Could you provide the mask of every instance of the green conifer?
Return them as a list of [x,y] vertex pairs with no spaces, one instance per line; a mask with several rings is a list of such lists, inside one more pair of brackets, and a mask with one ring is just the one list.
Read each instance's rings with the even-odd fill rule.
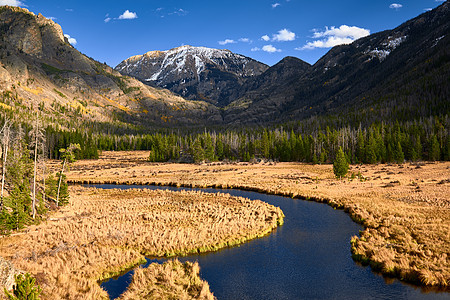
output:
[[394,158],[395,162],[399,163],[400,164],[404,162],[404,155],[400,142],[398,141],[394,150]]
[[341,147],[340,146],[333,164],[333,171],[336,177],[339,178],[343,177],[347,174],[349,167],[349,165],[344,153]]
[[429,160],[434,161],[440,160],[440,148],[439,143],[437,139],[436,135],[433,135],[430,140],[430,141]]
[[36,279],[32,277],[29,273],[26,273],[24,277],[23,274],[15,275],[15,284],[13,287],[13,291],[11,295],[5,288],[4,290],[6,295],[9,300],[20,300],[24,299],[31,300],[40,300],[39,296],[41,292],[41,288],[36,283]]

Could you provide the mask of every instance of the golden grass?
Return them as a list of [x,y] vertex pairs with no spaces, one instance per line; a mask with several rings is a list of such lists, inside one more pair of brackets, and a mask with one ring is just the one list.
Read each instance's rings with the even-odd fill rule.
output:
[[312,200],[326,203],[336,208],[345,209],[354,220],[364,225],[366,229],[361,233],[361,237],[352,237],[351,250],[355,259],[367,263],[384,274],[421,285],[449,286],[450,280],[450,162],[392,165],[379,164],[375,165],[351,166],[350,173],[360,173],[361,177],[352,179],[338,180],[334,178],[331,165],[315,165],[296,163],[261,163],[257,164],[239,163],[227,164],[217,163],[200,165],[178,164],[160,164],[145,162],[148,152],[144,151],[134,152],[104,152],[99,161],[78,161],[67,176],[72,182],[89,183],[155,184],[179,186],[237,188],[293,197],[302,197]]
[[182,263],[177,260],[173,260],[160,264],[153,263],[147,268],[136,268],[132,281],[128,289],[119,299],[123,300],[148,299],[199,299],[210,300],[215,299],[214,294],[210,291],[208,283],[200,278],[199,273],[200,268],[197,262],[193,263],[190,262]]
[[270,232],[279,223],[283,216],[280,209],[259,201],[254,201],[225,194],[210,194],[199,192],[182,192],[139,190],[107,190],[87,189],[80,187],[70,187],[71,200],[70,204],[51,216],[47,222],[28,228],[26,234],[1,238],[0,243],[0,255],[13,263],[15,267],[33,274],[43,289],[43,299],[99,299],[108,297],[106,292],[99,287],[97,281],[117,274],[145,260],[143,254],[151,256],[174,255],[210,251],[243,242]]

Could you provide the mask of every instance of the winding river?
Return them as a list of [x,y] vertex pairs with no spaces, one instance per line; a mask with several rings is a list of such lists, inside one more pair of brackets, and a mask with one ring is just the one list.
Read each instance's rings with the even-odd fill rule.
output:
[[[445,292],[427,291],[421,288],[406,284],[394,279],[387,279],[371,271],[370,267],[360,266],[352,260],[350,252],[350,238],[361,230],[361,226],[353,222],[347,214],[342,211],[337,211],[327,205],[308,201],[303,201],[289,198],[239,190],[230,190],[206,188],[201,191],[215,193],[220,192],[264,201],[281,208],[285,215],[284,225],[280,227],[269,235],[235,247],[201,255],[194,255],[180,258],[180,261],[198,261],[201,267],[200,276],[209,283],[211,290],[218,299],[450,299],[450,294]],[[111,299],[118,297],[130,284],[133,270],[121,276],[105,281],[101,285],[109,294]],[[118,188],[122,189],[139,188],[178,190],[201,190],[196,189],[154,186],[98,185],[90,185],[99,188]],[[148,263],[155,262],[161,263],[165,259],[148,259]]]

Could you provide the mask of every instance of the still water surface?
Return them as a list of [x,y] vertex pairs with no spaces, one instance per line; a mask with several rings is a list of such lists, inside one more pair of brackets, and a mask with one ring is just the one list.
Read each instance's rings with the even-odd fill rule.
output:
[[[285,215],[284,224],[269,235],[246,243],[240,246],[221,250],[217,252],[178,258],[182,261],[198,261],[200,265],[200,276],[209,283],[211,290],[218,299],[345,299],[450,299],[450,293],[426,292],[422,289],[391,279],[387,281],[381,276],[373,273],[369,267],[360,266],[352,260],[350,250],[350,238],[361,230],[361,226],[353,222],[347,214],[323,204],[284,197],[237,190],[219,189],[198,189],[152,186],[100,185],[90,185],[99,188],[118,188],[122,189],[139,188],[178,190],[199,190],[212,193],[220,192],[252,199],[259,199],[282,209]],[[104,282],[100,285],[109,293],[111,299],[118,297],[127,287],[131,281],[133,270],[121,276]],[[162,263],[164,259],[148,259],[148,263],[155,262]]]

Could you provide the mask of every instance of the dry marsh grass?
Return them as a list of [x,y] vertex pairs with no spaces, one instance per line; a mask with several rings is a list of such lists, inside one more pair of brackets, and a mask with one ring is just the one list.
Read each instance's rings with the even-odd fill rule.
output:
[[132,281],[127,291],[118,299],[124,300],[145,299],[196,299],[211,300],[216,299],[211,292],[208,283],[200,278],[199,273],[200,268],[197,262],[193,263],[190,262],[182,263],[177,260],[173,260],[160,264],[152,264],[147,268],[136,268]]
[[259,201],[255,201],[226,194],[210,194],[199,192],[182,192],[139,190],[109,190],[87,189],[80,187],[70,187],[71,200],[69,205],[62,208],[42,224],[28,228],[25,234],[0,239],[0,255],[13,263],[15,267],[30,273],[35,277],[42,288],[44,299],[96,299],[107,298],[106,292],[99,287],[97,281],[117,274],[145,260],[143,254],[151,256],[167,256],[209,251],[237,244],[268,233],[281,222],[283,215],[280,209]]
[[89,183],[153,184],[162,185],[204,187],[237,188],[293,197],[300,197],[326,203],[336,208],[345,209],[355,221],[363,224],[365,228],[360,237],[352,237],[351,250],[354,258],[364,263],[370,263],[372,267],[386,275],[396,277],[416,284],[448,287],[450,283],[450,162],[391,165],[382,164],[374,165],[351,166],[349,174],[359,174],[352,179],[338,180],[334,178],[331,165],[315,165],[296,163],[261,163],[257,164],[239,163],[226,164],[216,163],[202,165],[149,163],[145,161],[148,152],[139,151],[135,152],[104,152],[99,161],[94,164],[90,161],[78,161],[67,176],[72,182]]

